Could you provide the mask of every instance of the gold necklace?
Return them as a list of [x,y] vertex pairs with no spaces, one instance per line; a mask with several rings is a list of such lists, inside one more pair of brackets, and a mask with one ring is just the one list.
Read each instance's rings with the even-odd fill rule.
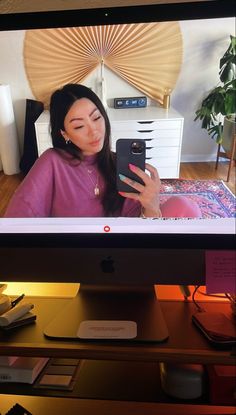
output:
[[88,176],[90,180],[94,187],[94,194],[97,198],[98,197],[100,193],[99,184],[99,177],[97,173],[97,175],[96,182],[94,182],[91,176],[91,175],[93,172],[93,170],[87,169]]

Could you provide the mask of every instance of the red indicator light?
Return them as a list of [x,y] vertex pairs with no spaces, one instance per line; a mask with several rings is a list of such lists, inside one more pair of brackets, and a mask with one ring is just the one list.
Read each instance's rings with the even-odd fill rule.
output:
[[110,226],[106,225],[105,227],[104,225],[104,232],[107,232],[105,233],[110,232]]

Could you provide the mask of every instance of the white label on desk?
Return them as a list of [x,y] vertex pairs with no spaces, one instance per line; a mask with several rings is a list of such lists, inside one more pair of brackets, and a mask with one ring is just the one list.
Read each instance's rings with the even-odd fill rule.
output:
[[83,339],[132,339],[137,337],[137,326],[136,322],[132,321],[105,320],[84,320],[80,325],[78,330],[77,337]]

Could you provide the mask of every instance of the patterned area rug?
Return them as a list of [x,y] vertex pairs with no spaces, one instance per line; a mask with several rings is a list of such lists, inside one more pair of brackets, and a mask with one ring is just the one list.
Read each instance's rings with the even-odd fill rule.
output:
[[233,194],[223,181],[217,180],[195,180],[173,179],[162,179],[161,184],[161,203],[168,199],[172,195],[184,195],[194,200],[200,207],[204,218],[236,217],[235,210],[236,204],[236,200]]

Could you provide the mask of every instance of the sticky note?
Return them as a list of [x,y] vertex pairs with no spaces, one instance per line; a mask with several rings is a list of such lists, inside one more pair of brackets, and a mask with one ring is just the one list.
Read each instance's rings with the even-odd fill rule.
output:
[[222,250],[207,250],[205,254],[206,272],[206,291],[208,294],[212,293],[229,293],[236,294],[236,251]]

